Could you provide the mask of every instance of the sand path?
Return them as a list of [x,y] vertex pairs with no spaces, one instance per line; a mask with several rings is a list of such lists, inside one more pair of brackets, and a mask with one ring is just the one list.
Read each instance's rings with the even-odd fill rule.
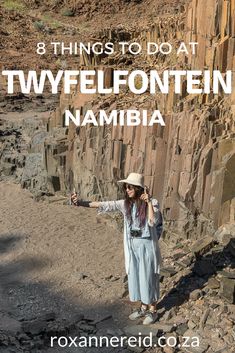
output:
[[90,210],[83,208],[78,208],[56,203],[40,202],[34,201],[29,191],[21,189],[19,185],[8,182],[0,182],[0,289],[1,287],[0,312],[6,310],[17,317],[31,318],[40,314],[44,311],[53,310],[61,316],[67,316],[81,312],[87,317],[98,318],[104,315],[112,315],[113,321],[120,325],[125,324],[130,307],[127,300],[120,299],[124,289],[123,280],[125,275],[123,253],[122,233],[117,231],[109,220],[102,216],[97,216],[96,210]]

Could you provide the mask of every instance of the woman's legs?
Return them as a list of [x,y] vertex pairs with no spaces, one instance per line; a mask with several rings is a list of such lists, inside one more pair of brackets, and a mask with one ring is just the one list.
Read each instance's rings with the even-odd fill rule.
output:
[[128,280],[129,294],[130,300],[134,302],[141,301],[141,307],[135,312],[128,317],[132,320],[145,316],[144,324],[148,324],[154,322],[156,314],[156,304],[159,297],[159,275],[155,273],[154,260],[152,244],[150,239],[131,239],[131,247],[132,247]]

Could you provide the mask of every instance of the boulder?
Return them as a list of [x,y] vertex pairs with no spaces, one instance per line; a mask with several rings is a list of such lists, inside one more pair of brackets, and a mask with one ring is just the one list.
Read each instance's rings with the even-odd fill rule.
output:
[[207,252],[214,246],[215,242],[215,240],[210,236],[208,236],[197,240],[192,246],[192,251],[197,257],[200,256],[204,255]]
[[235,278],[232,278],[222,277],[221,282],[221,294],[229,303],[234,304],[235,304]]
[[227,223],[229,224],[224,224],[223,226],[219,227],[217,231],[215,233],[214,237],[216,240],[224,245],[227,245],[231,238],[235,237],[235,224],[231,223]]
[[207,287],[211,289],[216,289],[220,287],[220,282],[216,279],[212,277],[211,279],[210,277],[207,283]]
[[177,272],[174,268],[174,267],[169,266],[167,267],[163,267],[160,271],[160,275],[166,277],[170,277],[176,274]]

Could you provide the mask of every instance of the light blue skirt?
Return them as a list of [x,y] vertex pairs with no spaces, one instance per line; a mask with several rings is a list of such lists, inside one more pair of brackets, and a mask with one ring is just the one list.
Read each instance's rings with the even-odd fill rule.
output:
[[150,304],[157,301],[160,297],[159,274],[155,273],[154,268],[154,251],[151,238],[130,238],[130,265],[128,279],[129,296],[131,301],[140,301],[145,304]]

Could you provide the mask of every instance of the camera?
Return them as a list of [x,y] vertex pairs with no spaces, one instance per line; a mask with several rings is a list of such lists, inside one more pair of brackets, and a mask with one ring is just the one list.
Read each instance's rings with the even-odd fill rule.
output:
[[133,237],[141,237],[142,235],[142,234],[141,230],[132,230],[131,228],[130,233],[130,235]]

